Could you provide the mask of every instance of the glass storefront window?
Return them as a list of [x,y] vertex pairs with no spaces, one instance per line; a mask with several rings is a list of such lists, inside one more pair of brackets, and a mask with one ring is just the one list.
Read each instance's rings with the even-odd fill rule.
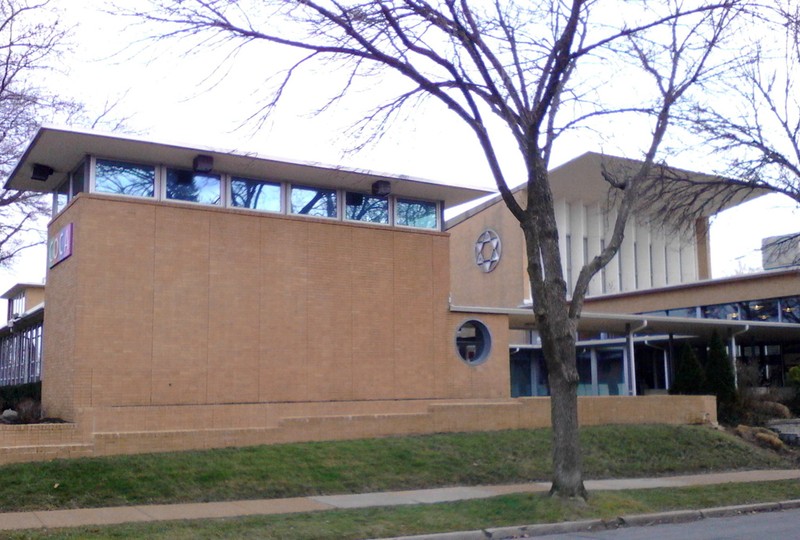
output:
[[388,198],[373,196],[358,193],[346,192],[346,208],[345,217],[349,220],[383,224],[389,224],[389,203]]
[[403,199],[398,199],[396,203],[396,225],[420,228],[434,229],[438,228],[437,207],[436,203],[423,201],[418,201]]
[[327,189],[307,187],[293,186],[291,192],[291,213],[320,217],[329,217],[334,218],[338,216],[337,203],[337,193],[335,189]]
[[620,349],[598,349],[596,352],[597,356],[598,370],[598,395],[624,395],[627,393],[624,385],[624,351]]
[[221,201],[221,181],[219,175],[192,172],[191,170],[167,169],[166,192],[167,199],[194,202],[203,204],[218,205]]
[[231,205],[238,208],[244,208],[274,212],[280,212],[281,208],[281,188],[280,184],[258,180],[234,177],[231,181]]
[[591,351],[585,348],[584,350],[577,352],[576,364],[579,376],[579,382],[577,392],[578,396],[585,396],[594,395],[594,391],[592,381]]
[[98,159],[95,166],[95,192],[144,197],[154,197],[155,167],[139,165],[115,161]]

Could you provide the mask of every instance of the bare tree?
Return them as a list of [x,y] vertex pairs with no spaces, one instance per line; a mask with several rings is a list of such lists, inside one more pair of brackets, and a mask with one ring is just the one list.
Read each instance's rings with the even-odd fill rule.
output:
[[[748,198],[770,193],[784,195],[800,206],[800,54],[800,3],[796,0],[777,0],[758,7],[749,13],[750,30],[739,44],[741,52],[725,75],[717,79],[704,101],[696,104],[687,116],[679,119],[696,137],[690,142],[715,158],[717,176],[693,179],[687,175],[665,175],[647,186],[642,202],[679,222],[690,223],[701,215],[709,215]],[[795,253],[800,232],[769,239],[764,245],[772,257],[780,256],[782,260],[799,262],[800,253]]]
[[[356,126],[367,127],[367,139],[382,134],[402,110],[424,98],[444,105],[475,135],[504,202],[520,224],[524,234],[535,316],[548,368],[554,443],[552,495],[585,498],[578,434],[576,344],[577,327],[589,282],[616,254],[643,180],[652,174],[674,110],[712,68],[710,57],[732,20],[738,1],[670,0],[642,3],[595,0],[514,1],[470,2],[466,0],[361,0],[353,2],[317,1],[151,0],[149,7],[132,8],[129,13],[147,22],[168,25],[154,36],[160,39],[188,38],[194,46],[230,46],[231,54],[253,42],[270,42],[303,51],[300,59],[284,72],[273,97],[255,112],[267,113],[277,105],[296,72],[319,60],[335,62],[350,75],[329,103],[333,103],[349,93],[360,76],[400,75],[405,84],[395,96],[358,121]],[[618,191],[615,225],[605,248],[582,268],[573,290],[568,292],[562,265],[548,166],[554,144],[563,133],[621,113],[647,116],[650,132],[635,169],[624,175],[606,174],[610,189]],[[635,104],[610,104],[601,93],[604,80],[619,83],[618,73],[635,65],[650,80],[646,98]],[[511,135],[526,174],[524,179],[507,177],[509,164],[500,163],[497,147]],[[509,186],[525,180],[528,196],[517,202]],[[630,94],[639,98],[645,83],[630,81],[638,87]]]
[[[0,0],[0,177],[7,176],[40,123],[54,114],[72,115],[80,108],[76,104],[53,95],[44,88],[42,83],[48,70],[53,68],[63,50],[69,31],[59,23],[57,15],[51,11],[48,0]],[[40,219],[48,213],[49,205],[37,194],[2,190],[0,194],[0,266],[8,266],[22,250],[43,242]]]

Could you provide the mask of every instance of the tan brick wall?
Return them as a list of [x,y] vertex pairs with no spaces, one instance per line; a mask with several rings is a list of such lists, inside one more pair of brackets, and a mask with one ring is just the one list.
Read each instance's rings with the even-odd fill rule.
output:
[[[452,302],[455,306],[518,307],[529,294],[523,234],[517,221],[501,200],[451,228],[450,250]],[[474,247],[477,239],[486,229],[493,229],[498,235],[502,243],[502,253],[501,260],[492,272],[485,273],[475,263]]]
[[[104,407],[83,409],[81,423],[93,427],[89,432],[75,424],[0,426],[0,464],[23,461],[36,461],[84,456],[172,451],[291,442],[349,439],[427,433],[540,428],[550,426],[550,403],[548,397],[486,400],[411,400],[342,402],[271,403],[257,404],[125,407]],[[579,418],[582,426],[602,424],[695,424],[716,422],[714,398],[709,396],[665,396],[619,397],[579,397]]]
[[73,419],[82,407],[404,399],[508,397],[507,322],[503,316],[482,317],[491,328],[496,343],[490,361],[472,368],[459,360],[454,345],[455,329],[465,317],[451,315],[448,306],[449,282],[448,236],[443,233],[394,229],[345,223],[83,194],[51,225],[51,232],[72,221],[75,228],[74,255],[50,271],[47,292],[46,405],[61,416]]
[[28,287],[25,291],[25,305],[24,309],[27,311],[35,307],[40,304],[44,301],[44,287]]
[[[85,389],[86,382],[91,380],[82,369],[77,346],[77,314],[82,308],[79,299],[81,295],[78,273],[81,255],[79,253],[80,246],[85,244],[86,235],[79,232],[73,236],[73,255],[47,271],[47,280],[48,286],[46,290],[47,308],[44,317],[44,324],[47,329],[43,336],[42,397],[42,406],[45,415],[54,417],[71,418],[75,416],[79,388]],[[81,209],[74,204],[68,210],[69,215],[63,214],[50,224],[49,232],[52,236],[69,223],[81,219]],[[60,291],[57,295],[47,295],[54,290]]]
[[690,307],[796,295],[798,290],[798,280],[800,272],[793,270],[789,271],[746,275],[659,289],[628,294],[610,295],[603,297],[587,298],[584,308],[585,312],[634,313],[686,307]]

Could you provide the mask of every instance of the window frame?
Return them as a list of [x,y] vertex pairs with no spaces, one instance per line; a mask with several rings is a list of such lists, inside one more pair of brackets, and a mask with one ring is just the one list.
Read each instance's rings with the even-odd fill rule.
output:
[[[160,200],[159,194],[160,186],[160,166],[148,163],[109,158],[92,155],[88,161],[90,162],[88,178],[88,192],[96,194],[127,198],[138,200]],[[154,172],[153,185],[153,196],[148,196],[136,195],[101,191],[97,191],[97,161],[105,161],[114,162],[141,167],[152,167]]]
[[[226,177],[226,203],[223,207],[235,210],[239,210],[250,211],[273,214],[286,214],[286,202],[285,193],[287,189],[285,182],[263,178],[251,177],[229,174],[224,176]],[[278,197],[278,210],[274,210],[244,207],[234,205],[233,187],[233,182],[238,180],[241,181],[249,181],[258,182],[270,185],[277,186],[279,190]]]
[[[342,202],[341,194],[343,190],[336,188],[317,186],[302,184],[295,184],[290,182],[286,190],[287,198],[287,205],[286,210],[287,215],[329,220],[343,221]],[[333,216],[328,216],[298,213],[294,211],[292,200],[292,195],[295,189],[300,189],[320,191],[332,191],[336,199],[335,204],[336,214]]]
[[[229,175],[216,172],[202,173],[186,167],[163,165],[158,168],[161,170],[161,177],[159,198],[155,199],[166,202],[195,205],[206,207],[219,208],[228,208],[228,203],[225,197],[225,177]],[[170,170],[190,172],[194,175],[196,174],[206,176],[216,176],[219,181],[219,199],[217,203],[211,203],[181,199],[168,198],[167,193],[168,175]]]
[[[389,196],[383,197],[362,192],[344,189],[339,191],[341,191],[343,195],[343,205],[342,220],[343,222],[356,223],[380,226],[393,226],[393,197]],[[386,201],[386,223],[353,219],[347,217],[347,210],[348,206],[347,201],[347,197],[351,194],[358,195]]]
[[[442,231],[442,214],[440,201],[436,201],[427,199],[421,199],[409,197],[394,196],[394,205],[392,218],[391,222],[394,227],[419,231]],[[411,225],[400,224],[398,221],[398,212],[402,202],[419,202],[432,204],[434,205],[435,227],[422,227]]]

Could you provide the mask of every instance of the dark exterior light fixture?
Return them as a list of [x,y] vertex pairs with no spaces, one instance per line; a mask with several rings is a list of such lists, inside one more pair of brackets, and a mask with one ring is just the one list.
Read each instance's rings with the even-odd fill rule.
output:
[[390,181],[380,180],[372,183],[372,195],[376,196],[385,197],[391,194],[391,186]]
[[43,164],[35,163],[33,166],[31,177],[32,180],[43,181],[47,181],[50,176],[54,173],[54,169],[51,167]]
[[214,163],[213,157],[208,155],[198,154],[193,161],[193,172],[207,173],[212,171]]

